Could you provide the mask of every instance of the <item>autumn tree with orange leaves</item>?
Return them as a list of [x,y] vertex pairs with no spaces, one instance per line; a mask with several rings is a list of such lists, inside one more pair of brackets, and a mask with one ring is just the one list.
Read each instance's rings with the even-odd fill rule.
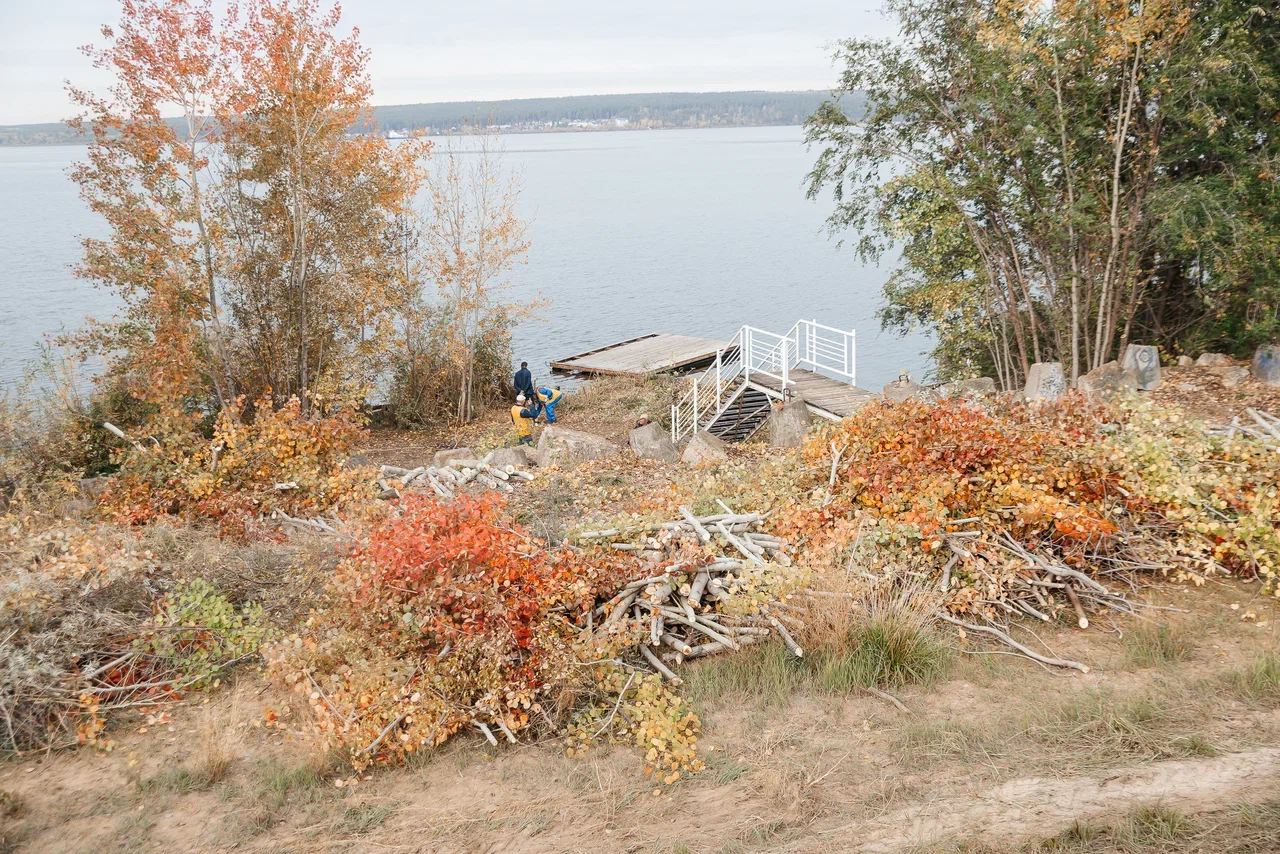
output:
[[83,113],[73,122],[93,133],[89,157],[71,173],[92,209],[108,221],[110,236],[86,242],[81,275],[118,292],[126,307],[115,322],[93,324],[76,339],[84,351],[102,353],[109,360],[104,382],[124,383],[132,395],[170,418],[190,417],[270,393],[279,404],[297,395],[308,412],[316,396],[358,399],[374,380],[381,359],[395,343],[394,322],[412,294],[390,236],[398,220],[411,213],[429,143],[412,140],[394,147],[380,137],[347,135],[369,107],[368,56],[354,32],[341,36],[339,7],[323,10],[316,0],[253,0],[217,19],[209,0],[124,0],[120,25],[102,28],[105,47],[84,49],[115,81],[105,94],[70,89]]

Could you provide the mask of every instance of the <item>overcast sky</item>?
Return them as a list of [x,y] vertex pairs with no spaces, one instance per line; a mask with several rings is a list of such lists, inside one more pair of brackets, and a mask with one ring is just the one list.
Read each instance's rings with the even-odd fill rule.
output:
[[[360,27],[363,43],[372,51],[371,71],[377,104],[635,92],[758,89],[827,89],[835,80],[828,47],[834,38],[888,34],[877,0],[653,0],[622,4],[613,0],[492,0],[440,3],[405,0],[348,0],[344,5],[344,25]],[[103,80],[76,47],[101,40],[97,28],[118,18],[117,0],[0,0],[0,124],[56,121],[71,114],[62,83],[68,78],[80,85],[99,85]]]

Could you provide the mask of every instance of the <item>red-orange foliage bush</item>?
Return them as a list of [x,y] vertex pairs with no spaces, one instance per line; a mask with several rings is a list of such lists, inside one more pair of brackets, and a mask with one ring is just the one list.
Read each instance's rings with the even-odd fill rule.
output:
[[[158,421],[159,435],[138,443],[121,458],[121,468],[102,495],[102,503],[115,521],[135,525],[163,516],[216,521],[224,530],[239,531],[258,515],[280,509],[292,515],[314,515],[371,494],[371,473],[343,466],[365,434],[362,415],[355,406],[336,406],[326,412],[304,413],[296,396],[277,409],[266,395],[256,403],[252,421],[235,417],[243,401],[219,414],[212,440],[203,436],[187,418]],[[176,425],[164,432],[163,424]]]
[[346,748],[357,769],[440,744],[459,729],[478,722],[517,732],[541,721],[558,727],[575,691],[591,679],[590,669],[580,665],[569,614],[580,615],[601,589],[614,591],[624,570],[638,568],[634,559],[592,559],[570,549],[549,550],[503,515],[501,502],[494,495],[443,502],[424,496],[406,497],[396,513],[380,522],[338,567],[331,582],[329,603],[309,619],[303,632],[264,651],[274,675],[310,698],[325,746]]
[[1020,403],[986,406],[955,398],[933,404],[916,401],[871,404],[820,439],[807,443],[804,454],[824,475],[830,468],[832,446],[843,449],[831,502],[822,508],[803,511],[794,521],[799,527],[821,528],[825,522],[863,510],[882,520],[918,527],[925,550],[936,547],[935,535],[957,520],[968,519],[1001,525],[1030,546],[1048,539],[1069,550],[1096,542],[1117,530],[1104,509],[1104,502],[1119,495],[1120,477],[1098,451],[1104,436],[1099,427],[1116,417],[1108,409],[1073,396],[1053,405],[1032,408]]

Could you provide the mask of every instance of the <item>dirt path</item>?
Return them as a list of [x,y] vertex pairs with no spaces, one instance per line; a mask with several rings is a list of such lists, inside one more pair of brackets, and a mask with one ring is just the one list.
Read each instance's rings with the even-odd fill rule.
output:
[[[859,854],[891,854],[938,841],[961,841],[980,837],[988,843],[1050,837],[1069,827],[1074,821],[1117,818],[1137,805],[1157,803],[1191,812],[1202,811],[1233,803],[1248,802],[1274,790],[1280,779],[1280,749],[1265,749],[1204,760],[1174,761],[1113,770],[1100,776],[1058,779],[1020,778],[976,794],[943,797],[891,813],[869,825],[858,823],[818,833],[828,840],[837,840]],[[809,850],[811,839],[794,850]]]

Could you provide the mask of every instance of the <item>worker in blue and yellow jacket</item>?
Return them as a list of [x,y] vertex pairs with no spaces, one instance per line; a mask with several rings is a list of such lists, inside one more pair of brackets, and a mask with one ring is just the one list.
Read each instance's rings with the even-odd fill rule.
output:
[[558,386],[553,388],[540,387],[537,394],[538,400],[544,410],[545,410],[548,424],[556,423],[555,408],[564,395]]
[[515,405],[511,409],[511,418],[518,444],[532,445],[532,426],[538,415],[537,408],[529,408],[527,399],[524,395],[519,394]]

